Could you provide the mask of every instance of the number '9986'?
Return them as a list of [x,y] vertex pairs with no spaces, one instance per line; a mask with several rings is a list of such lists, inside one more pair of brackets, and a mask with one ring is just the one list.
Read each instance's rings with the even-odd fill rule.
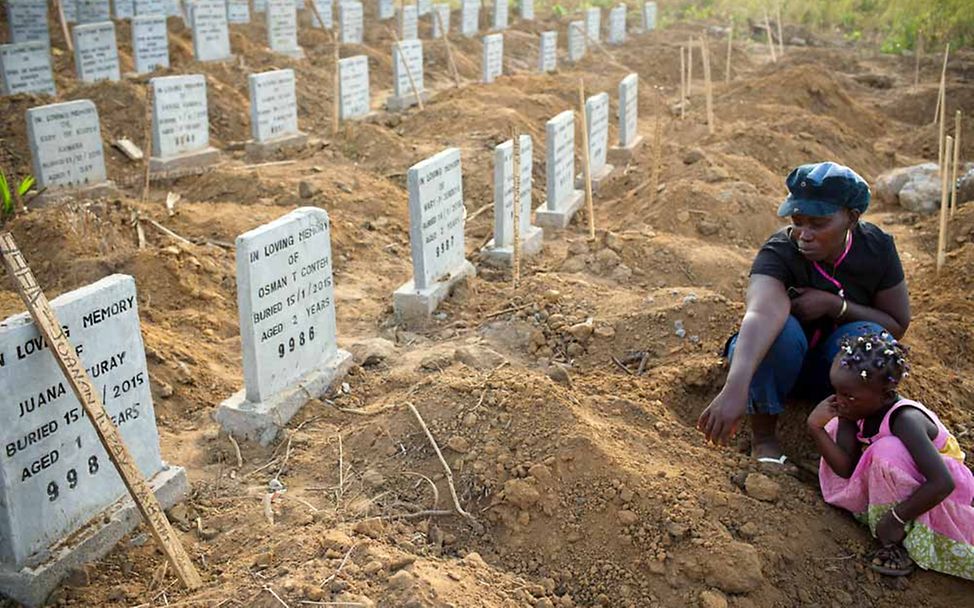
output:
[[284,358],[288,353],[292,353],[298,348],[315,339],[315,330],[314,326],[310,326],[307,331],[300,331],[297,336],[294,336],[290,338],[285,342],[278,344],[278,350],[279,358]]

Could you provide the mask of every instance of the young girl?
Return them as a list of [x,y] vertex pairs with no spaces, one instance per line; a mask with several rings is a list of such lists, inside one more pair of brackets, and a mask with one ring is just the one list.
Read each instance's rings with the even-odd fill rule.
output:
[[807,418],[808,428],[822,455],[819,477],[825,501],[849,511],[868,526],[881,545],[872,558],[872,568],[884,574],[898,576],[910,574],[915,566],[974,580],[974,476],[964,463],[964,455],[957,442],[932,411],[916,402],[901,398],[895,388],[907,374],[906,349],[885,331],[844,341],[829,373],[835,394],[822,401]]

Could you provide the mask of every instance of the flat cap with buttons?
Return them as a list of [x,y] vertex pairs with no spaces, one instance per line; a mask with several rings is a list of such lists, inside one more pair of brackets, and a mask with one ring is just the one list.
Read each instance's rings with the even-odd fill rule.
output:
[[863,178],[850,168],[833,162],[822,162],[799,166],[788,175],[786,182],[790,195],[778,208],[778,215],[784,217],[797,214],[812,216],[829,216],[844,208],[864,213],[870,204],[869,186]]

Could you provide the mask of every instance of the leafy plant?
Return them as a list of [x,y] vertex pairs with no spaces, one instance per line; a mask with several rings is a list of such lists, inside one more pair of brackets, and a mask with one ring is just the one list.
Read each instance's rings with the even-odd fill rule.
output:
[[563,5],[559,4],[552,5],[552,10],[553,14],[557,17],[562,17],[566,15],[568,11]]
[[15,212],[15,203],[22,206],[21,202],[23,198],[35,183],[34,177],[29,175],[23,178],[15,188],[11,189],[10,185],[4,172],[0,169],[0,215],[5,219],[10,216]]

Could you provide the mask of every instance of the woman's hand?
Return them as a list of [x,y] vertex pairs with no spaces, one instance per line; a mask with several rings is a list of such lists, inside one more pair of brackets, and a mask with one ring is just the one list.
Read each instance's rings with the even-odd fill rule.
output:
[[906,535],[904,523],[903,525],[893,517],[891,508],[883,517],[876,526],[876,538],[884,545],[900,544]]
[[731,437],[735,434],[739,425],[747,410],[748,394],[747,388],[741,391],[725,384],[725,386],[698,418],[697,428],[705,434],[708,440],[718,444],[727,445]]
[[807,424],[810,429],[822,429],[834,418],[838,415],[836,408],[836,395],[831,395],[819,403],[809,415],[807,419]]
[[836,294],[827,291],[810,288],[793,288],[800,294],[791,300],[791,313],[801,321],[806,322],[816,320],[820,318],[837,316],[842,309],[842,298]]

